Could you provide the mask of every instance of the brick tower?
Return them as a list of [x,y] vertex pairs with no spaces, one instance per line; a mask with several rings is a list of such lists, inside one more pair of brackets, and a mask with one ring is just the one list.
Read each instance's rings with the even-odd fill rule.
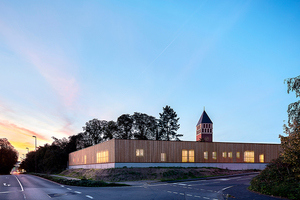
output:
[[211,120],[205,111],[206,110],[204,110],[196,126],[196,141],[211,142],[213,141],[213,124]]

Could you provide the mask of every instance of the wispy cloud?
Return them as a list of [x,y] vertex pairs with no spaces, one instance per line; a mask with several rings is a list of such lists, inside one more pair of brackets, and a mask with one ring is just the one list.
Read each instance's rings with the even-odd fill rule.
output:
[[53,46],[52,48],[46,45],[40,44],[31,37],[28,36],[23,32],[14,27],[15,28],[10,27],[2,20],[0,20],[0,35],[3,35],[6,42],[9,47],[23,58],[33,65],[37,70],[45,79],[58,95],[62,101],[64,106],[72,109],[73,107],[79,92],[79,85],[73,73],[74,64],[69,61],[67,57],[63,56],[63,52],[60,47]]

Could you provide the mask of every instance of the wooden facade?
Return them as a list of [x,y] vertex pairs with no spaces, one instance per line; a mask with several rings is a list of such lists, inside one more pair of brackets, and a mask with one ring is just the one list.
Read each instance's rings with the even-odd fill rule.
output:
[[143,140],[128,140],[114,139],[69,154],[69,166],[84,165],[111,163],[186,163],[248,163],[268,163],[273,159],[278,157],[280,149],[280,144],[241,143],[209,142],[176,141],[165,141]]

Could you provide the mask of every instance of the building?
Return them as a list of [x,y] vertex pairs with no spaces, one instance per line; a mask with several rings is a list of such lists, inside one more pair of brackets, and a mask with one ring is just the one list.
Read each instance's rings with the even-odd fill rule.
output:
[[[145,140],[129,140],[113,139],[69,154],[69,168],[110,168],[133,167],[214,167],[233,169],[264,169],[271,160],[278,157],[280,149],[280,144],[241,143],[216,142],[212,142],[213,124],[205,111],[204,111],[196,127],[196,135],[197,141],[167,141]],[[197,142],[202,138],[204,138],[204,142]]]

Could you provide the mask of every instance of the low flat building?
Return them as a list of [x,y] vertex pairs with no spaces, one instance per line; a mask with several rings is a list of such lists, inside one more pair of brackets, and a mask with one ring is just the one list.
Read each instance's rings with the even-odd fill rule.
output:
[[280,144],[245,143],[213,142],[213,124],[205,111],[204,110],[196,126],[196,141],[167,141],[145,140],[131,140],[113,139],[69,154],[69,168],[111,168],[134,167],[211,167],[226,168],[235,170],[248,169],[264,169],[271,160],[278,157],[280,150]]

